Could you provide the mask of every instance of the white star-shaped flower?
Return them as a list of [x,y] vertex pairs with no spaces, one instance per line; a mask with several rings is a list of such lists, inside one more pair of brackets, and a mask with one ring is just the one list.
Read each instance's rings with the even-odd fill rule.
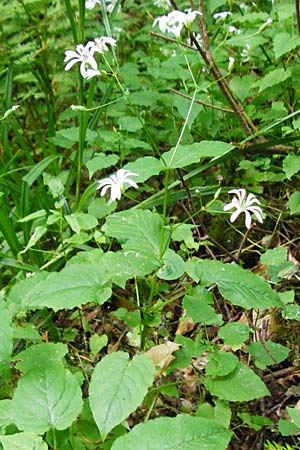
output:
[[116,46],[116,39],[115,39],[111,37],[103,36],[99,38],[95,38],[95,40],[94,41],[90,41],[89,44],[91,44],[93,52],[97,52],[101,54],[102,54],[105,52],[109,51],[108,44],[114,47]]
[[245,224],[248,230],[250,229],[252,220],[251,215],[252,213],[260,223],[263,223],[263,214],[262,209],[258,206],[261,202],[251,193],[247,194],[245,189],[234,189],[229,191],[230,194],[237,194],[228,205],[227,203],[222,210],[227,211],[235,208],[235,211],[231,214],[230,219],[231,222],[234,222],[241,213],[245,213]]
[[182,30],[184,26],[189,27],[195,19],[197,14],[202,14],[198,11],[193,11],[189,9],[186,13],[181,11],[175,10],[166,15],[157,17],[153,23],[153,27],[158,25],[160,30],[164,33],[166,32],[172,34],[177,38],[179,38]]
[[67,62],[65,69],[67,71],[75,64],[78,62],[81,62],[80,69],[81,74],[84,78],[88,79],[99,74],[98,66],[96,61],[93,55],[94,51],[95,42],[88,42],[86,46],[80,44],[76,46],[76,51],[72,50],[67,50],[65,53],[65,57],[64,62]]
[[135,188],[138,188],[138,185],[129,177],[133,176],[137,176],[139,175],[128,170],[123,169],[119,169],[117,172],[109,177],[99,180],[97,189],[101,189],[101,196],[105,195],[108,189],[110,189],[110,198],[109,203],[115,200],[119,200],[124,189],[124,184],[127,184]]

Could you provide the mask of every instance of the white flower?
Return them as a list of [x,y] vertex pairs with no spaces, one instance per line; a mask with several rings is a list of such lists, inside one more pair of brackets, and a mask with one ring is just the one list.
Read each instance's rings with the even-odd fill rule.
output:
[[168,0],[154,0],[154,5],[158,7],[160,7],[166,10],[170,8],[171,6],[170,1]]
[[241,213],[245,213],[245,224],[248,230],[251,226],[251,212],[261,224],[263,221],[263,214],[262,209],[258,206],[260,203],[258,199],[250,192],[246,198],[246,189],[233,189],[228,192],[232,194],[236,194],[236,197],[233,197],[232,201],[224,206],[223,210],[226,211],[230,210],[234,208],[236,210],[232,214],[230,218],[230,222],[234,222]]
[[14,105],[4,113],[3,117],[0,118],[0,122],[1,121],[5,119],[11,114],[15,111],[21,106],[17,104],[15,105]]
[[236,28],[235,26],[231,25],[228,27],[228,32],[231,33],[240,34],[241,32],[241,30]]
[[90,9],[89,10],[93,9],[96,5],[96,4],[100,4],[101,3],[100,0],[86,0],[85,3],[85,5],[86,9]]
[[178,39],[182,30],[184,26],[189,27],[195,19],[197,14],[201,14],[200,12],[196,11],[187,10],[186,13],[176,10],[175,10],[164,16],[160,16],[155,19],[153,23],[153,27],[158,24],[159,27],[162,32],[166,32],[172,34]]
[[138,188],[138,185],[132,180],[128,177],[135,176],[139,175],[128,170],[123,169],[119,169],[117,172],[109,177],[99,180],[97,189],[101,189],[101,196],[105,195],[108,189],[111,189],[109,203],[115,200],[119,200],[124,189],[124,185],[125,183],[135,188]]
[[67,62],[65,69],[67,71],[75,64],[78,62],[81,62],[80,69],[81,74],[84,78],[88,79],[94,76],[99,74],[98,67],[97,63],[93,55],[94,49],[95,44],[93,42],[89,42],[85,47],[82,43],[76,46],[76,51],[72,50],[67,50],[65,53],[65,57],[64,62]]
[[251,52],[251,47],[249,43],[248,42],[244,48],[243,48],[241,52],[242,62],[244,63],[249,61],[251,56],[250,54]]
[[232,13],[228,11],[226,11],[222,12],[213,14],[213,18],[216,20],[220,19],[222,20],[226,20],[227,17],[231,15],[232,15]]
[[97,38],[96,37],[94,41],[90,41],[89,44],[91,44],[92,49],[93,53],[96,52],[102,54],[105,52],[109,51],[108,44],[114,47],[116,46],[116,40],[110,37],[105,36],[101,36],[103,37]]
[[228,68],[228,72],[231,72],[234,66],[235,58],[231,56],[229,58]]

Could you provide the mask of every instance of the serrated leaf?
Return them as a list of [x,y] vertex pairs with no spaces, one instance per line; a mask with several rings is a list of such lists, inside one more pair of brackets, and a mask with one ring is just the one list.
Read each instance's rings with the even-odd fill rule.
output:
[[103,271],[96,265],[89,265],[73,264],[66,267],[59,272],[54,272],[40,278],[36,279],[36,283],[32,282],[35,277],[22,281],[21,289],[12,289],[10,294],[9,299],[22,304],[22,308],[27,310],[48,307],[56,311],[62,309],[71,309],[84,303],[94,302],[100,304],[104,303],[111,295],[111,284],[109,275]]
[[220,425],[213,421],[205,418],[186,415],[180,415],[174,418],[164,417],[149,421],[138,425],[128,434],[117,439],[114,443],[111,450],[150,450],[183,450],[192,450],[196,449],[215,450],[226,450],[231,437],[232,433]]
[[300,171],[300,157],[294,154],[289,154],[284,158],[283,163],[283,169],[288,179],[291,179],[293,175],[294,175]]
[[154,366],[150,359],[144,355],[136,355],[131,361],[128,354],[124,352],[116,352],[105,356],[96,366],[92,375],[89,390],[89,400],[92,413],[103,440],[113,428],[127,418],[141,403],[149,388],[152,384],[154,379]]
[[41,272],[33,274],[34,275],[16,283],[9,292],[7,300],[7,304],[10,311],[14,314],[18,314],[26,312],[30,309],[29,305],[31,296],[37,292],[41,283],[43,283],[49,274],[48,272]]
[[235,146],[219,141],[201,141],[203,142],[174,147],[169,151],[164,153],[161,158],[165,165],[170,169],[182,168],[187,166],[191,164],[199,162],[203,158],[211,158],[213,159],[222,156],[227,153],[233,150]]
[[18,353],[14,358],[14,360],[18,361],[16,365],[17,369],[25,374],[29,371],[35,368],[39,368],[44,367],[46,363],[58,363],[62,362],[64,358],[68,351],[67,345],[62,343],[43,343],[31,346],[27,349],[23,351]]
[[[130,210],[113,214],[107,217],[106,223],[103,228],[106,235],[117,239],[125,250],[132,250],[145,255],[150,255],[158,257],[160,253],[161,239],[161,234],[163,225],[161,217],[156,213],[151,212],[148,210]],[[170,232],[166,230],[164,236],[163,250],[168,246]]]
[[86,163],[89,173],[89,179],[90,177],[91,179],[95,172],[116,165],[119,159],[118,155],[112,154],[107,155],[103,153],[97,155]]
[[284,55],[285,54],[293,50],[298,46],[300,45],[300,37],[297,35],[291,36],[289,33],[283,32],[275,35],[273,41],[275,57],[277,59]]
[[247,340],[251,331],[251,328],[245,324],[241,322],[232,322],[228,323],[218,330],[218,336],[223,339],[225,344],[231,346],[239,346]]
[[134,177],[134,181],[138,183],[142,183],[151,177],[159,174],[161,170],[165,167],[161,160],[158,159],[151,156],[145,156],[127,164],[123,167],[125,170],[129,170],[137,174],[139,176]]
[[81,390],[75,377],[59,363],[47,363],[42,367],[33,369],[20,378],[12,401],[13,417],[13,421],[20,430],[25,431],[30,431],[38,434],[42,434],[52,428],[63,430],[69,427],[73,422],[81,411],[82,407],[82,397]]
[[236,356],[229,352],[221,351],[215,351],[217,352],[212,352],[208,354],[208,361],[205,367],[207,376],[219,377],[223,377],[227,376],[232,373],[236,368],[239,362]]
[[200,279],[202,285],[206,287],[217,283],[221,295],[227,300],[235,305],[241,306],[245,309],[278,307],[283,306],[283,303],[278,295],[265,280],[257,275],[234,264],[225,264],[218,261],[200,260],[186,262],[186,269],[190,276],[197,281]]
[[3,450],[47,450],[48,448],[47,444],[43,441],[41,437],[33,433],[29,432],[20,433],[4,436],[0,436],[0,441],[3,446]]
[[270,87],[271,87],[284,81],[291,76],[291,71],[288,69],[286,70],[282,68],[278,69],[276,69],[270,72],[265,76],[261,79],[257,81],[253,84],[253,87],[258,87],[259,89],[259,93]]
[[250,368],[239,362],[238,363],[236,369],[227,376],[219,377],[206,377],[204,384],[211,394],[228,401],[248,401],[265,396],[269,396],[270,394],[269,390],[263,382]]
[[300,213],[300,192],[298,191],[292,193],[288,201],[291,214],[291,215]]
[[212,294],[205,289],[197,289],[197,296],[186,295],[183,300],[183,307],[186,309],[188,317],[189,317],[195,322],[204,324],[209,325],[222,325],[223,321],[221,315],[216,313],[212,306],[208,303],[211,303],[211,299],[213,300]]

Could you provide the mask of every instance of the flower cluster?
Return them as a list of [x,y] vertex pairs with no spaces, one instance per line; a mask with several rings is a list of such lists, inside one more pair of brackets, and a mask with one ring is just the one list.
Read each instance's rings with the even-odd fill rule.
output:
[[202,14],[198,11],[193,11],[189,9],[184,12],[179,11],[175,10],[166,15],[157,17],[153,23],[153,27],[158,25],[160,30],[164,33],[166,32],[171,34],[178,38],[179,38],[183,27],[189,28],[192,22],[195,20],[196,16]]
[[246,198],[246,189],[234,189],[229,191],[230,194],[237,194],[228,205],[227,203],[223,208],[225,212],[232,209],[236,210],[231,214],[230,221],[234,222],[241,213],[245,213],[245,224],[247,229],[250,229],[252,220],[251,215],[252,213],[260,223],[263,223],[263,213],[261,208],[259,207],[260,201],[250,192]]
[[80,72],[83,78],[89,79],[100,74],[97,62],[94,56],[95,52],[96,53],[104,54],[102,53],[109,51],[108,45],[112,46],[116,46],[116,40],[110,37],[102,36],[103,37],[97,38],[93,41],[89,41],[86,45],[80,44],[76,46],[76,51],[72,50],[67,50],[65,53],[65,57],[64,62],[66,62],[65,70],[68,71],[72,66],[78,62],[80,62]]
[[123,169],[119,169],[117,172],[109,177],[99,180],[97,189],[101,189],[101,196],[105,195],[108,189],[110,189],[110,198],[109,203],[110,203],[116,200],[120,200],[122,192],[124,191],[124,185],[125,183],[135,188],[138,188],[138,185],[129,177],[133,176],[137,176],[139,175],[128,170]]

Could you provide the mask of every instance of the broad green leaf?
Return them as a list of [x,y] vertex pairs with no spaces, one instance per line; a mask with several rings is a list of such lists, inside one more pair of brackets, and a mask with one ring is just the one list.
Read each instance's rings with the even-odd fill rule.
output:
[[218,330],[218,336],[223,339],[225,344],[231,346],[236,347],[240,347],[249,337],[250,331],[251,333],[251,328],[245,324],[241,322],[232,322],[228,323]]
[[274,37],[273,41],[275,57],[277,59],[284,55],[285,54],[293,50],[298,46],[300,45],[300,36],[296,35],[292,36],[288,33],[284,32],[280,33],[277,33]]
[[41,437],[33,433],[29,432],[20,433],[4,436],[0,436],[0,441],[3,446],[3,450],[47,450],[48,448],[47,444],[43,441]]
[[206,387],[212,395],[214,395],[224,400],[231,401],[248,401],[265,396],[269,396],[271,394],[263,382],[250,368],[239,362],[238,361],[236,369],[227,376],[216,377],[206,377],[204,383]]
[[246,424],[251,428],[252,428],[256,431],[258,431],[264,426],[274,426],[273,422],[267,417],[262,416],[252,415],[248,413],[238,413],[237,416]]
[[280,363],[286,359],[290,351],[288,348],[278,343],[270,341],[264,343],[267,350],[264,347],[261,342],[253,342],[248,345],[247,349],[250,354],[254,357],[256,366],[261,369],[265,369],[268,365],[269,366]]
[[8,399],[3,399],[5,400],[0,400],[0,427],[4,427],[9,425],[13,423],[13,407],[12,400]]
[[7,300],[7,304],[10,311],[14,314],[19,314],[24,313],[30,309],[29,304],[32,296],[39,290],[39,286],[43,283],[49,274],[46,272],[39,272],[23,280],[18,282],[13,286],[9,292]]
[[[163,225],[161,217],[156,213],[151,212],[148,210],[130,210],[113,214],[107,217],[106,224],[102,227],[106,235],[116,238],[125,250],[132,250],[145,255],[154,256],[158,257],[160,253],[161,240],[161,236]],[[170,234],[168,230],[165,229],[163,246],[163,250],[166,248],[168,243]]]
[[64,368],[62,364],[53,363],[45,363],[43,367],[33,369],[20,378],[12,401],[13,414],[14,422],[21,431],[30,431],[38,434],[42,434],[52,428],[63,430],[69,427],[76,419],[82,408],[82,396],[80,387],[74,375]]
[[143,128],[143,119],[139,119],[138,117],[128,116],[123,116],[118,119],[118,123],[122,131],[135,132]]
[[100,352],[103,348],[107,346],[108,340],[108,338],[106,334],[101,335],[101,336],[97,334],[93,334],[90,338],[89,340],[89,344],[92,355],[95,355]]
[[[100,304],[104,303],[111,295],[111,283],[106,284],[109,279],[109,275],[103,271],[96,265],[91,265],[73,264],[61,270],[61,272],[54,272],[49,274],[39,282],[39,279],[35,285],[30,278],[21,282],[22,284],[22,289],[11,291],[9,298],[12,301],[12,291],[15,296],[13,299],[18,303],[22,303],[22,308],[27,310],[48,307],[56,311],[62,309],[71,309],[82,304],[92,302]],[[21,299],[17,298],[21,295]],[[33,279],[37,276],[36,274]]]
[[155,370],[150,358],[144,355],[136,355],[131,361],[128,354],[124,352],[116,352],[106,356],[97,364],[92,375],[89,390],[89,401],[93,415],[103,440],[113,428],[127,418],[142,402],[146,394],[148,389],[153,383]]
[[291,76],[291,72],[288,68],[287,70],[280,68],[274,70],[270,72],[261,79],[254,83],[252,87],[257,87],[259,88],[259,92],[261,92],[268,88],[280,83],[284,81]]
[[283,262],[287,261],[287,250],[283,247],[276,247],[272,249],[268,249],[260,258],[261,263],[269,266],[271,265],[280,266]]
[[113,154],[109,154],[107,155],[103,153],[100,154],[98,154],[93,158],[86,163],[89,173],[89,179],[90,177],[91,179],[95,172],[116,165],[119,159],[118,155]]
[[16,365],[17,369],[25,373],[29,372],[31,369],[44,367],[48,363],[58,363],[62,362],[64,358],[68,351],[67,345],[62,343],[42,343],[34,346],[31,346],[25,350],[17,354],[13,359],[18,361]]
[[279,419],[278,424],[278,431],[280,432],[282,436],[290,436],[290,435],[298,433],[299,431],[298,427],[292,422],[288,420],[283,419]]
[[291,214],[291,215],[300,213],[300,192],[298,191],[292,193],[288,201]]
[[149,178],[160,173],[161,170],[165,167],[161,160],[158,159],[151,156],[144,156],[146,157],[139,158],[134,161],[129,163],[124,166],[124,169],[131,171],[139,175],[134,177],[134,182],[141,183],[145,181]]
[[213,298],[212,294],[205,289],[201,288],[197,290],[197,295],[186,295],[183,300],[183,307],[186,309],[188,317],[192,318],[192,321],[208,325],[222,325],[223,321],[221,315],[216,313],[212,306],[208,303],[213,303]]
[[286,319],[291,320],[295,320],[300,321],[300,306],[296,304],[288,304],[290,305],[286,305],[282,313],[282,316]]
[[76,212],[76,213],[64,216],[71,228],[75,233],[79,234],[81,230],[90,230],[94,228],[98,225],[98,220],[93,216],[89,214],[78,212]]
[[222,400],[216,399],[218,400],[214,400],[215,405],[214,407],[209,403],[203,403],[199,405],[196,411],[196,417],[202,417],[213,420],[220,425],[229,429],[232,412],[228,402]]
[[236,368],[239,362],[237,357],[230,352],[220,351],[210,352],[208,355],[208,361],[205,367],[207,376],[218,377],[223,377],[227,376],[232,373]]
[[178,110],[179,113],[183,119],[186,119],[188,115],[187,127],[190,129],[194,121],[199,113],[199,111],[203,109],[203,106],[197,103],[194,103],[188,117],[189,108],[190,110],[191,100],[187,99],[179,95],[174,96],[174,105]]
[[235,146],[219,141],[201,141],[203,142],[174,147],[170,150],[162,155],[161,159],[169,169],[183,168],[191,164],[199,162],[203,158],[216,158],[222,156],[227,153],[233,150]]
[[0,298],[0,375],[4,376],[5,378],[9,378],[11,356],[13,348],[13,334],[11,322],[11,313],[8,311],[7,306],[4,301]]
[[180,415],[174,418],[164,417],[149,421],[135,426],[130,433],[117,439],[114,443],[111,450],[176,450],[193,450],[197,449],[214,450],[226,450],[231,437],[232,433],[214,421],[205,418],[186,415]]
[[287,411],[290,416],[291,417],[293,422],[296,426],[300,428],[300,410],[295,408],[287,407]]
[[[288,179],[291,179],[293,175],[294,175],[300,171],[300,157],[294,154],[289,154],[284,158],[283,163],[283,169]],[[300,35],[299,38],[300,40]]]
[[186,264],[187,270],[191,277],[196,281],[200,280],[202,286],[208,286],[217,284],[221,295],[232,304],[240,306],[246,309],[278,307],[283,306],[283,303],[278,295],[265,280],[257,275],[234,264],[226,264],[218,261],[202,260],[191,260]]
[[167,249],[164,254],[162,260],[162,267],[158,270],[157,274],[159,278],[166,280],[174,280],[180,278],[184,274],[185,270],[185,264],[182,258],[176,252],[171,249]]

